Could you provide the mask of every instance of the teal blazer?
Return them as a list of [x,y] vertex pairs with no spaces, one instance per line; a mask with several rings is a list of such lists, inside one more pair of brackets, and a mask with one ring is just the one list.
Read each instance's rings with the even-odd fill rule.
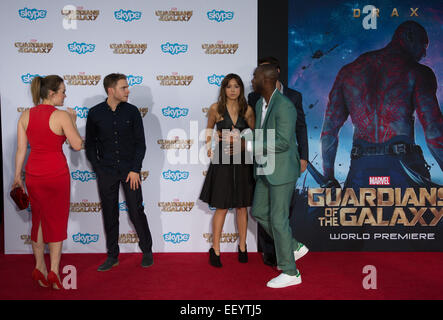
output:
[[[300,158],[296,141],[296,127],[297,113],[296,109],[291,101],[277,90],[275,90],[268,105],[263,125],[261,124],[262,118],[263,99],[259,99],[256,106],[256,119],[255,128],[253,136],[254,141],[253,145],[254,155],[254,176],[256,179],[261,176],[265,178],[270,185],[280,185],[296,181],[300,175]],[[272,136],[274,132],[274,140]],[[265,157],[267,161],[264,162]]]

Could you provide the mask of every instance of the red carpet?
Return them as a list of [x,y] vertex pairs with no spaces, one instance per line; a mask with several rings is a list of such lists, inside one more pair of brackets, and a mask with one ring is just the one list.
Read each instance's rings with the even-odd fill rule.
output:
[[[249,253],[249,264],[239,264],[235,253],[222,253],[223,268],[217,269],[208,265],[208,253],[154,253],[154,265],[146,270],[140,266],[141,254],[120,254],[120,265],[107,272],[100,273],[95,270],[106,258],[106,254],[62,254],[61,271],[65,265],[73,265],[77,270],[77,289],[58,292],[36,286],[30,278],[34,265],[34,255],[4,255],[3,225],[0,226],[0,300],[20,299],[41,300],[63,299],[70,300],[128,300],[306,300],[401,300],[405,299],[420,300],[443,300],[443,278],[440,273],[443,262],[443,253],[415,252],[310,252],[297,263],[302,275],[302,285],[281,289],[271,289],[266,287],[266,282],[280,273],[276,270],[264,265],[258,253]],[[374,265],[377,271],[377,290],[364,290],[362,283],[364,276],[363,271],[364,265]],[[49,255],[45,256],[49,266]]]
[[[105,258],[105,254],[63,254],[61,266],[72,265],[77,268],[77,289],[58,292],[38,287],[32,283],[31,276],[34,260],[33,255],[0,255],[0,299],[125,299],[170,300],[288,300],[311,299],[373,299],[377,300],[404,299],[443,299],[443,278],[440,273],[443,262],[443,253],[430,253],[318,252],[310,252],[298,262],[298,267],[302,274],[302,285],[281,289],[271,289],[266,287],[266,282],[278,274],[276,270],[264,265],[258,253],[250,253],[250,262],[242,265],[236,261],[236,254],[230,253],[222,254],[223,268],[217,269],[208,265],[208,255],[204,253],[154,253],[154,265],[146,269],[140,268],[141,254],[120,254],[120,266],[101,274],[95,269]],[[365,290],[362,285],[362,281],[365,276],[362,272],[364,265],[374,265],[377,269],[377,290]]]

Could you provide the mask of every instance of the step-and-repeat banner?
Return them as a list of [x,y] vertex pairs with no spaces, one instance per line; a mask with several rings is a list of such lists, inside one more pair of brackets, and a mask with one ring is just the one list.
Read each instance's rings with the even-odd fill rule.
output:
[[[326,1],[304,2],[292,0],[289,6],[289,74],[288,85],[302,93],[308,131],[311,167],[298,181],[294,224],[296,237],[313,250],[443,251],[443,119],[441,109],[443,94],[441,79],[443,75],[443,14],[440,2],[428,0],[406,1],[394,0],[381,0],[361,2]],[[411,21],[401,27],[393,38],[398,26],[407,21]]]
[[[207,122],[206,114],[209,106],[217,100],[222,78],[229,73],[238,73],[245,83],[246,94],[252,90],[250,83],[257,59],[257,2],[253,0],[194,0],[182,1],[158,0],[152,1],[130,0],[124,2],[115,0],[103,1],[25,1],[9,0],[0,2],[0,20],[2,51],[0,63],[1,76],[0,80],[5,221],[5,253],[30,253],[31,209],[18,212],[8,193],[13,181],[17,122],[22,111],[33,106],[29,87],[33,77],[57,74],[64,78],[67,89],[64,109],[70,107],[76,110],[79,132],[84,136],[88,109],[106,99],[102,81],[107,74],[117,72],[127,74],[130,90],[129,102],[137,106],[143,118],[147,145],[147,150],[141,174],[145,209],[153,238],[153,252],[202,252],[210,249],[212,238],[212,216],[215,209],[198,200],[209,162],[204,144],[204,132]],[[83,151],[75,152],[66,145],[64,150],[71,173],[71,207],[68,228],[68,238],[63,247],[63,252],[105,252],[105,237],[95,175]],[[120,252],[139,252],[137,236],[128,216],[124,196],[120,191]],[[229,211],[222,234],[221,251],[235,251],[238,239],[234,210]],[[248,250],[256,251],[255,223],[250,219],[248,231]]]

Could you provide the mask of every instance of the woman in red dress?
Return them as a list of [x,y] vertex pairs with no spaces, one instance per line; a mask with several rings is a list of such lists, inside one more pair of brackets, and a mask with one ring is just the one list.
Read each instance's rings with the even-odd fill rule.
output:
[[[70,203],[70,177],[69,170],[62,146],[66,139],[74,150],[81,150],[82,140],[76,127],[76,112],[68,107],[68,111],[57,110],[56,106],[63,106],[66,89],[62,78],[56,75],[51,75],[43,78],[39,77],[34,78],[31,84],[31,92],[35,106],[23,112],[18,122],[17,133],[17,149],[15,163],[16,167],[13,188],[19,186],[24,190],[21,174],[26,154],[28,142],[31,148],[25,169],[26,173],[25,181],[30,200],[32,215],[32,223],[31,236],[33,252],[36,260],[36,265],[31,277],[45,288],[49,286],[55,289],[62,289],[59,276],[59,266],[63,240],[67,239],[67,226]],[[44,260],[44,251],[45,243],[49,245],[51,266],[49,274]]]

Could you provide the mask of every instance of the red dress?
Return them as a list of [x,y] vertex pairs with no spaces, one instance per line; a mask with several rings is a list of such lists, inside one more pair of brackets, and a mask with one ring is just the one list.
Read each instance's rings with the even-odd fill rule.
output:
[[31,240],[37,242],[38,229],[41,222],[42,232],[44,242],[58,242],[67,239],[67,227],[70,205],[70,177],[69,170],[62,146],[66,139],[64,135],[60,136],[52,132],[49,126],[49,118],[56,108],[50,105],[39,105],[30,109],[29,121],[26,133],[31,149],[25,169],[26,173],[25,182],[29,194],[32,214],[32,219]]

